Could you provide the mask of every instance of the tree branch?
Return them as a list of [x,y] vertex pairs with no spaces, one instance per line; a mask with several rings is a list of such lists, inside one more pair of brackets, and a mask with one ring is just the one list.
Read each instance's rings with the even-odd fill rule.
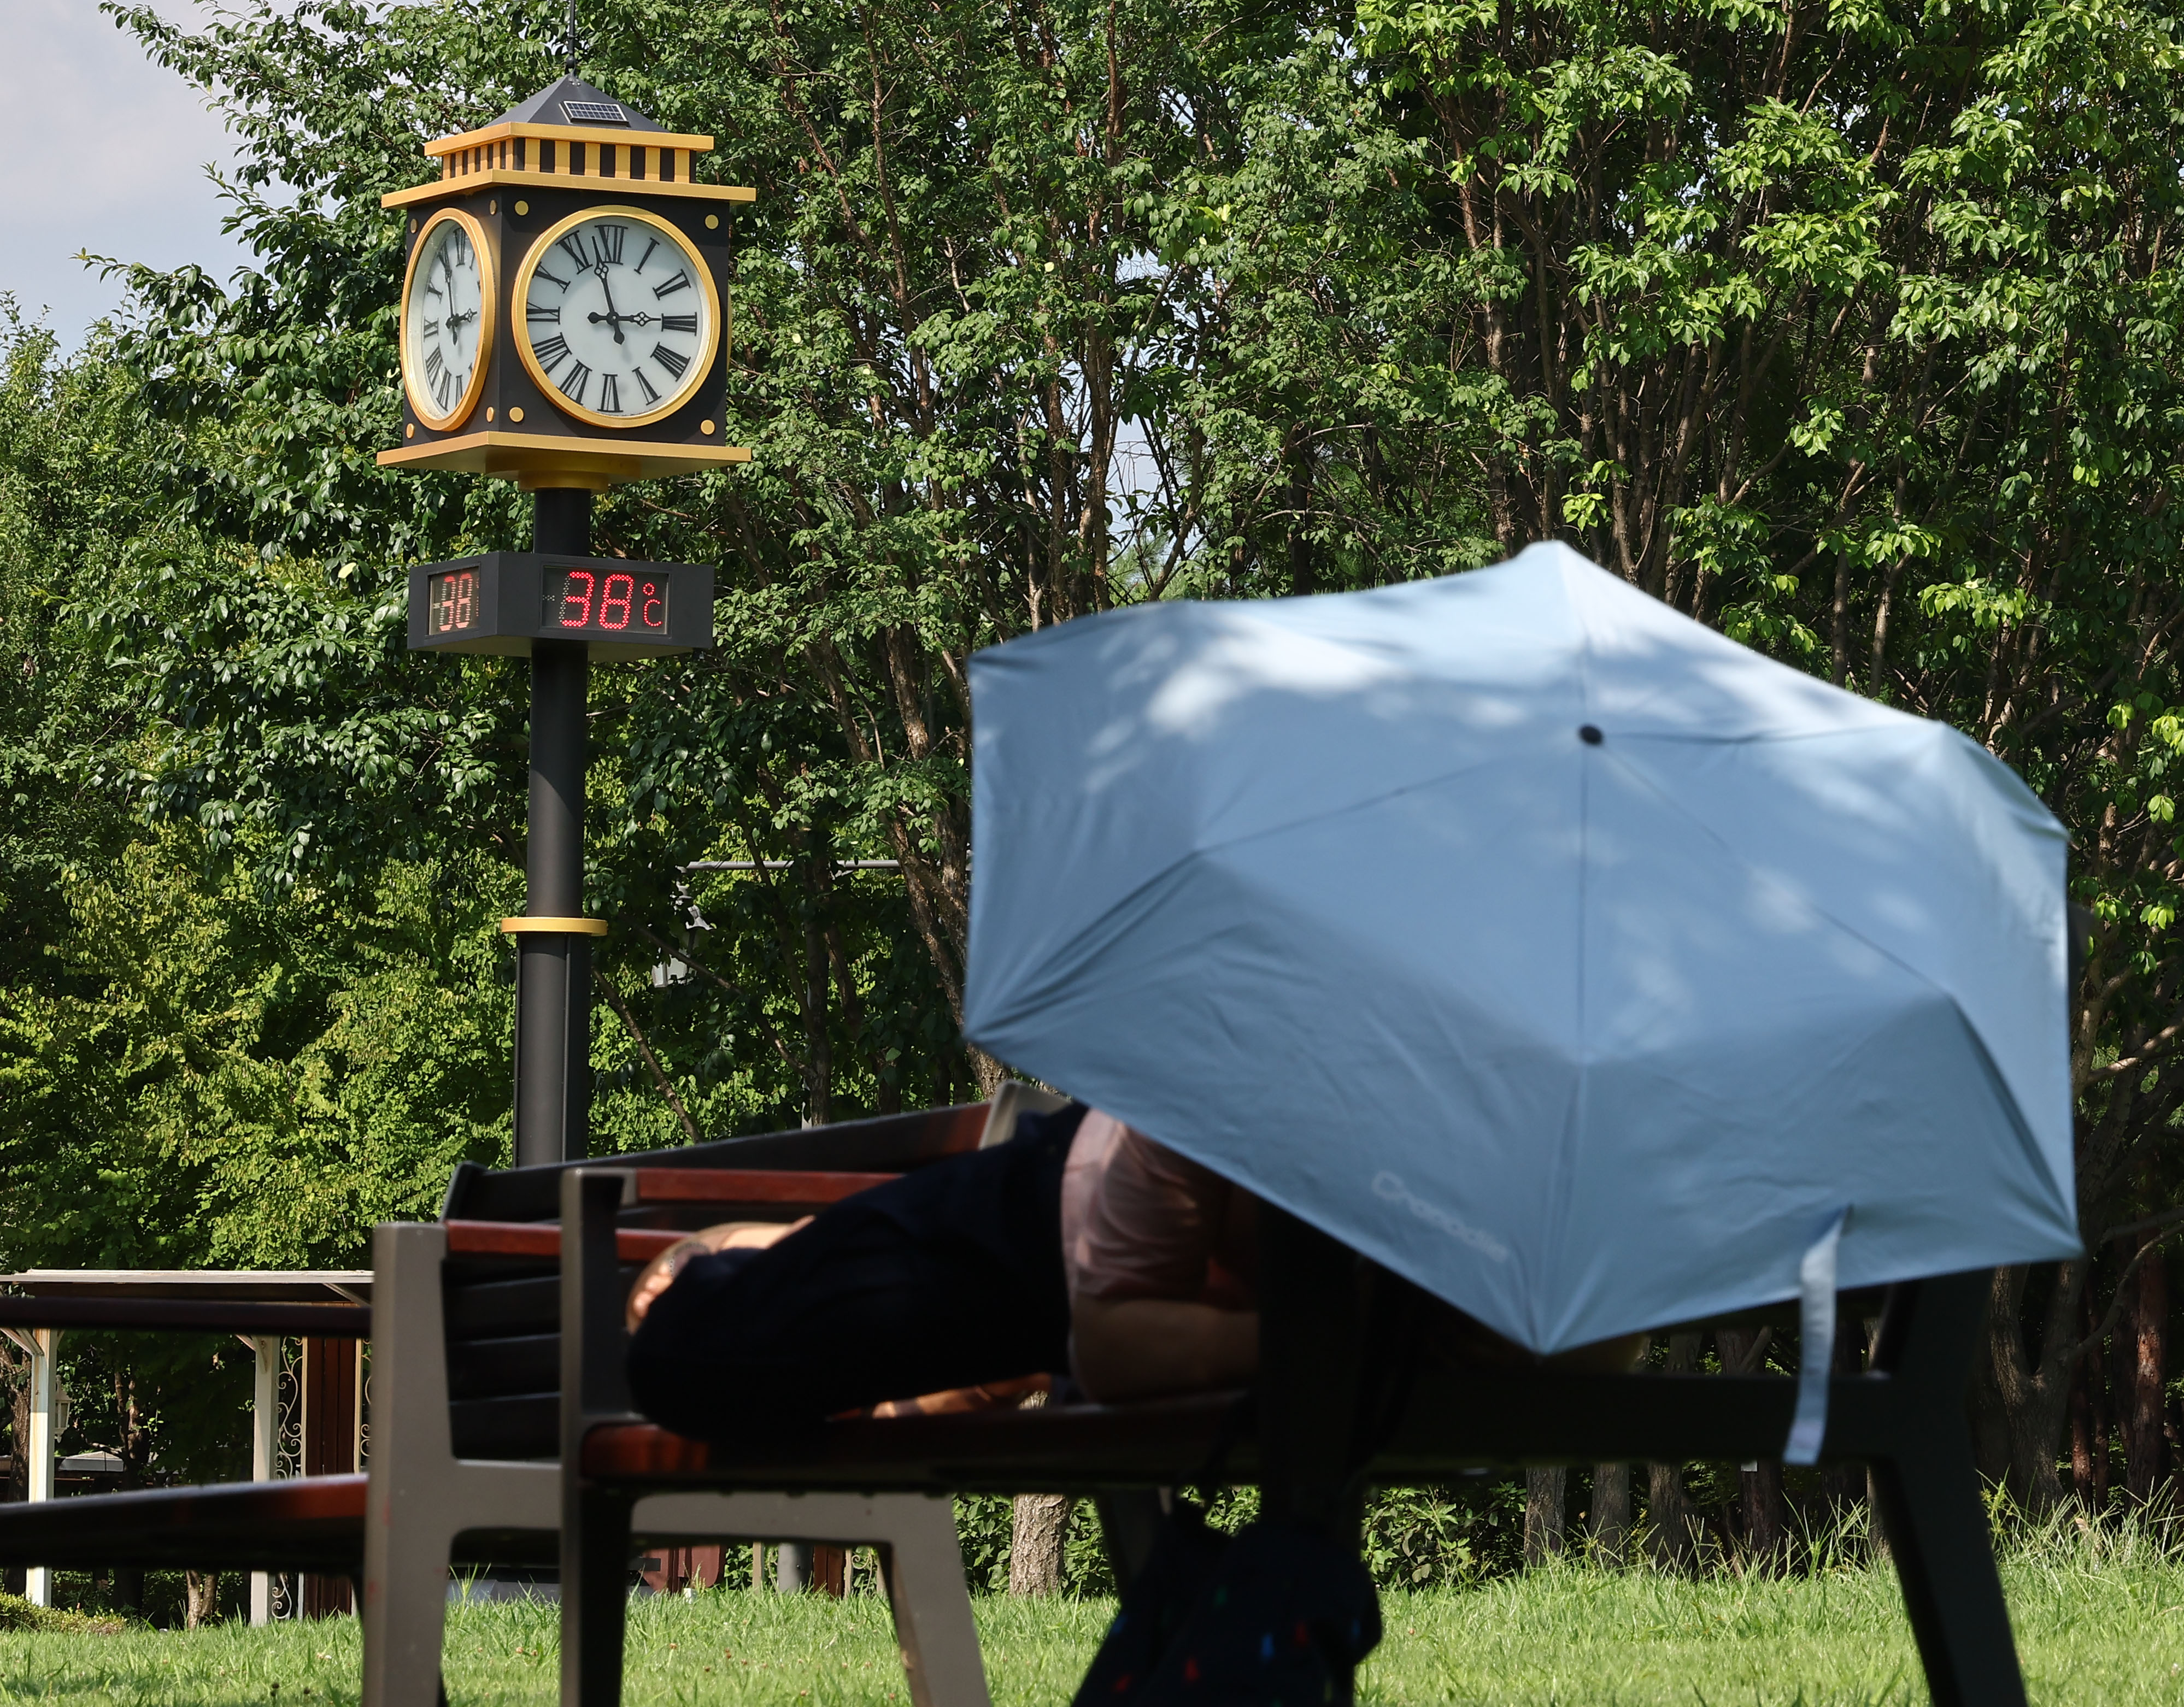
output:
[[594,965],[593,977],[612,1010],[628,1031],[656,1087],[674,1111],[692,1145],[704,1142],[680,1097],[672,1086],[614,983],[603,969]]

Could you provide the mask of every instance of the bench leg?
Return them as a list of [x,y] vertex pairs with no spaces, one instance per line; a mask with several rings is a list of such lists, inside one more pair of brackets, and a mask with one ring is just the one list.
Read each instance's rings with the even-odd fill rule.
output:
[[912,1495],[876,1499],[874,1505],[891,1510],[893,1536],[882,1549],[883,1572],[913,1707],[990,1707],[990,1698],[962,1565],[951,1500]]
[[1361,1543],[1362,1498],[1351,1479],[1362,1376],[1358,1260],[1351,1251],[1318,1230],[1268,1204],[1260,1213],[1262,1297],[1261,1364],[1258,1392],[1262,1510],[1268,1517],[1306,1525],[1353,1552]]
[[[1354,1558],[1362,1551],[1362,1495],[1352,1472],[1358,1459],[1359,1413],[1364,1379],[1360,1265],[1355,1254],[1329,1237],[1270,1204],[1261,1205],[1261,1366],[1257,1391],[1262,1515],[1315,1532]],[[1354,1671],[1337,1671],[1326,1707],[1347,1707],[1354,1699]]]
[[1873,1464],[1875,1493],[1935,1707],[2025,1707],[2026,1698],[1968,1438],[1933,1442],[1933,1449]]
[[654,1539],[755,1536],[777,1539],[791,1536],[838,1545],[872,1544],[879,1554],[912,1707],[992,1707],[954,1520],[952,1499],[920,1495],[783,1494],[723,1493],[648,1494],[637,1503],[628,1532]]
[[632,1528],[630,1501],[617,1493],[582,1488],[566,1504],[561,1551],[561,1707],[619,1707],[623,1672]]
[[1101,1527],[1103,1549],[1119,1592],[1125,1591],[1153,1551],[1168,1510],[1162,1488],[1126,1488],[1095,1494],[1094,1504]]
[[421,1524],[407,1512],[399,1523],[375,1525],[381,1533],[368,1537],[367,1566],[362,1597],[364,1650],[362,1707],[427,1707],[442,1699],[441,1665],[452,1537],[432,1524]]

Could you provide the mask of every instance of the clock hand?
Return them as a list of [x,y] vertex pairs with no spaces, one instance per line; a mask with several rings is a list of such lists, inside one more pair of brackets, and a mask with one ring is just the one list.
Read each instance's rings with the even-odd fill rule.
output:
[[637,316],[622,316],[616,312],[612,303],[610,290],[607,283],[605,267],[597,269],[609,310],[604,315],[593,312],[588,317],[593,325],[604,321],[610,324],[615,341],[619,344],[626,342],[620,325],[626,318],[636,323]]

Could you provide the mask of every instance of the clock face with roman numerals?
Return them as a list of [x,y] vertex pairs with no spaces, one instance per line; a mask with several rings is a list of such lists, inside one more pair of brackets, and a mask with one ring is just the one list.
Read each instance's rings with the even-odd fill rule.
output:
[[426,224],[411,251],[403,301],[400,350],[404,385],[412,408],[423,425],[436,431],[449,429],[469,414],[477,400],[494,331],[495,292],[492,252],[476,220],[452,209],[437,213]]
[[571,216],[541,234],[518,270],[512,304],[519,353],[532,375],[562,411],[592,425],[611,428],[637,427],[660,420],[682,405],[705,381],[720,343],[722,313],[709,266],[687,239],[660,217],[636,208],[600,208]]

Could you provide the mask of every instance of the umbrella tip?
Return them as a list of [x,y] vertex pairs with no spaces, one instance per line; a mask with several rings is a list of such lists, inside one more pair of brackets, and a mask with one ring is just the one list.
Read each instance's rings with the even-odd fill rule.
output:
[[1580,739],[1588,745],[1600,745],[1604,738],[1602,732],[1598,727],[1588,723],[1580,726],[1578,732]]

